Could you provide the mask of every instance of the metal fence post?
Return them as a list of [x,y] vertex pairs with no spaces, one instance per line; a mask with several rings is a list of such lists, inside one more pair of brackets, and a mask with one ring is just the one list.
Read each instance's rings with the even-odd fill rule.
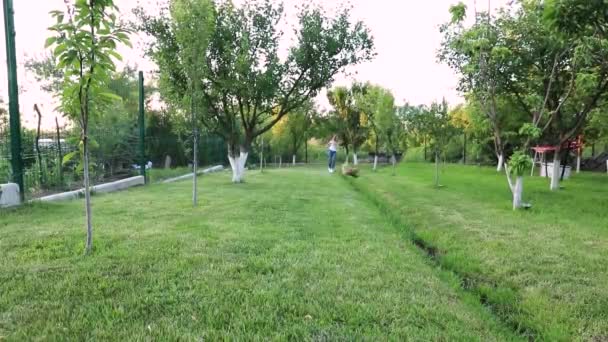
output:
[[17,71],[15,45],[14,12],[12,0],[3,0],[4,19],[5,29],[5,37],[7,56],[7,67],[9,94],[10,135],[11,143],[11,159],[13,182],[19,185],[21,200],[23,202],[25,193],[23,177],[23,165],[21,149],[21,131],[19,107],[18,92]]
[[144,79],[143,72],[139,70],[139,136],[140,158],[140,172],[141,174],[147,182],[146,175],[146,169],[145,146],[145,136],[144,103]]

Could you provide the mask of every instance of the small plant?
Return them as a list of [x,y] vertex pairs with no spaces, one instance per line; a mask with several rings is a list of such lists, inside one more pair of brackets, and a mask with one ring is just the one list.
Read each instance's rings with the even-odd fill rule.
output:
[[512,175],[517,176],[523,176],[525,172],[533,166],[533,162],[531,157],[522,151],[516,151],[512,156],[509,162],[509,171]]

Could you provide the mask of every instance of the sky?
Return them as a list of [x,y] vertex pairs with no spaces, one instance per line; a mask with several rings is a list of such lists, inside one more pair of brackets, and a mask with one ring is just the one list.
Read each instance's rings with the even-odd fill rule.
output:
[[[437,62],[436,54],[441,42],[439,26],[450,19],[448,8],[459,0],[351,0],[354,19],[361,20],[369,27],[374,37],[377,56],[373,61],[350,68],[351,76],[339,75],[333,85],[348,85],[354,81],[367,81],[384,86],[392,91],[398,103],[427,104],[445,97],[451,105],[462,102],[461,95],[456,91],[457,77],[447,66]],[[65,8],[64,0],[13,0],[15,9],[16,44],[19,86],[22,90],[19,101],[22,114],[22,125],[32,128],[36,126],[37,120],[32,107],[37,103],[42,107],[43,127],[49,129],[54,126],[55,116],[59,117],[61,122],[66,123],[54,110],[56,104],[51,95],[43,92],[33,76],[24,70],[23,64],[28,57],[40,56],[45,53],[44,43],[48,34],[47,28],[54,22],[48,13],[52,10]],[[135,37],[132,48],[122,47],[120,51],[126,64],[139,66],[147,75],[151,75],[155,67],[143,54],[143,38]],[[126,20],[132,18],[131,10],[141,4],[153,11],[157,0],[114,0]],[[472,17],[474,7],[482,11],[506,5],[507,0],[464,0]],[[0,95],[6,104],[8,100],[5,43],[0,43],[0,52],[3,62],[0,66]],[[338,0],[284,0],[288,20],[297,5],[303,2],[314,2],[330,8],[337,4]],[[321,108],[328,108],[327,100],[322,95],[316,99]],[[0,28],[0,34],[4,37],[3,24]]]

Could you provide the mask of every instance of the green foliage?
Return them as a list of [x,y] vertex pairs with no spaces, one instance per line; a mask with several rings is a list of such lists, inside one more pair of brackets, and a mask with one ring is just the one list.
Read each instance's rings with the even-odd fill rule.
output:
[[335,130],[333,134],[338,135],[341,144],[349,151],[352,150],[355,154],[367,138],[370,128],[368,116],[364,111],[366,106],[360,100],[365,97],[369,89],[369,84],[354,83],[350,88],[344,87],[337,87],[327,92],[327,97],[330,104],[334,110],[328,114]]
[[[515,127],[519,127],[526,122],[541,129],[540,141],[558,146],[581,133],[594,109],[605,105],[608,89],[608,33],[604,28],[608,22],[605,2],[601,0],[555,0],[544,1],[523,1],[516,6],[498,11],[495,16],[488,17],[487,13],[480,14],[473,26],[465,27],[463,21],[452,21],[442,26],[441,31],[445,37],[438,57],[461,75],[459,88],[480,103],[484,112],[491,122],[496,146],[520,145],[516,134],[505,135],[504,118],[514,112],[523,111],[527,117],[520,118]],[[495,104],[501,99],[511,104],[511,109],[497,108]]]
[[366,92],[357,98],[357,106],[361,108],[367,117],[367,122],[370,131],[369,138],[373,146],[374,153],[378,153],[380,148],[392,154],[402,152],[405,148],[404,142],[405,136],[404,124],[398,114],[394,104],[395,100],[391,91],[376,85],[368,85]]
[[298,155],[298,153],[310,137],[314,135],[313,129],[318,119],[318,113],[314,103],[311,101],[307,101],[300,107],[295,109],[275,125],[266,136],[270,138],[266,141],[272,146],[274,152],[287,157]]
[[590,118],[588,123],[584,131],[584,136],[585,140],[592,144],[603,141],[608,142],[608,107],[604,106],[604,107],[596,109],[590,113]]
[[524,137],[529,138],[533,140],[537,139],[541,136],[542,132],[541,129],[534,125],[529,123],[524,123],[520,129],[519,134]]
[[443,101],[442,103],[433,102],[430,107],[422,106],[415,107],[407,106],[403,109],[403,116],[408,129],[421,136],[428,137],[431,146],[437,155],[444,152],[446,147],[450,141],[458,131],[452,123],[448,110],[447,102]]
[[[45,54],[38,59],[36,58],[31,58],[25,61],[25,69],[33,73],[36,80],[41,84],[41,88],[45,91],[56,95],[60,93],[62,89],[62,84],[65,77],[63,70],[57,67],[57,63],[55,58],[53,55]],[[54,37],[50,37],[53,39],[47,42],[55,43]]]
[[208,43],[204,40],[192,40],[189,49],[196,49],[198,58],[196,71],[200,76],[195,83],[189,82],[188,67],[184,62],[190,54],[180,42],[178,29],[183,18],[175,15],[152,18],[146,15],[142,9],[138,10],[142,29],[155,39],[148,52],[159,66],[162,79],[171,85],[171,90],[163,92],[163,96],[169,100],[185,98],[191,83],[197,94],[194,99],[205,112],[200,118],[207,129],[223,137],[231,149],[231,154],[235,154],[238,147],[246,152],[256,137],[268,131],[286,115],[316,95],[333,81],[334,76],[349,66],[371,59],[373,55],[373,41],[367,28],[360,22],[351,24],[349,8],[342,9],[334,18],[328,17],[322,9],[305,5],[298,14],[299,26],[294,28],[296,34],[295,45],[289,48],[287,58],[281,58],[279,50],[282,34],[280,25],[284,20],[283,7],[268,0],[247,2],[238,8],[231,2],[221,2],[214,5],[214,20]]
[[51,14],[55,19],[57,23],[48,29],[56,35],[47,38],[46,47],[53,47],[53,57],[56,62],[56,68],[62,72],[64,76],[62,86],[60,110],[67,115],[78,122],[84,129],[88,124],[90,116],[89,106],[97,107],[102,106],[115,99],[107,94],[107,85],[111,74],[115,69],[114,59],[122,59],[116,51],[118,44],[125,44],[130,45],[128,35],[129,31],[117,21],[117,9],[112,0],[96,0],[94,1],[77,1],[72,5],[68,5],[67,14],[62,11],[52,11]]
[[513,175],[518,176],[522,176],[532,168],[533,164],[532,159],[526,151],[516,151],[511,156],[508,164],[509,168],[509,172]]
[[454,5],[450,6],[449,11],[452,17],[451,22],[452,23],[459,23],[463,21],[466,17],[466,13],[467,7],[463,2],[460,2],[456,5]]

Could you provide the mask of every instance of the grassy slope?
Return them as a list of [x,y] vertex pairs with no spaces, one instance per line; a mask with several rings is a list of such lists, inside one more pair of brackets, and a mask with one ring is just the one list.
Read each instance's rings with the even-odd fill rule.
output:
[[339,339],[404,340],[504,340],[514,339],[474,298],[459,291],[457,282],[451,275],[435,270],[395,227],[390,225],[377,209],[337,176],[310,170],[274,170],[262,174],[251,172],[245,185],[231,185],[226,173],[201,178],[201,207],[191,208],[189,182],[150,186],[94,198],[95,250],[91,257],[83,257],[82,203],[78,201],[33,206],[2,214],[0,225],[0,335],[10,340],[43,339],[81,340],[90,338],[119,340],[227,338],[335,340]]
[[385,169],[376,174],[365,172],[354,184],[371,198],[381,199],[379,204],[398,216],[398,220],[426,243],[439,248],[441,264],[467,279],[467,285],[476,289],[484,299],[495,305],[495,311],[512,324],[540,339],[553,340],[569,340],[573,339],[602,341],[608,339],[608,222],[608,176],[600,174],[583,174],[563,183],[564,189],[556,193],[549,192],[547,180],[539,177],[525,179],[524,199],[533,203],[533,210],[513,213],[505,177],[488,168],[469,167],[450,165],[443,170],[441,183],[447,187],[439,189],[433,188],[433,166],[425,164],[405,164],[400,166],[397,176],[390,176],[390,170]]

